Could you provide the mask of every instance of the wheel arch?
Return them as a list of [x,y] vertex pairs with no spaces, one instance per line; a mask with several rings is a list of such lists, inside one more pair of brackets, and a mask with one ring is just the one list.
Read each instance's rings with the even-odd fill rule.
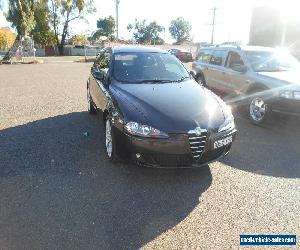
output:
[[248,87],[246,90],[246,95],[253,93],[256,91],[260,92],[265,91],[270,89],[266,86],[267,85],[260,83],[257,82],[253,83],[249,86]]
[[252,84],[248,86],[246,90],[244,92],[244,100],[249,100],[252,96],[256,96],[256,94],[263,94],[263,98],[264,97],[268,99],[272,96],[272,92],[265,84],[259,83],[252,83]]
[[88,77],[87,84],[87,90],[89,87],[90,83],[90,79]]
[[202,76],[205,80],[204,72],[203,74],[202,70],[198,70],[200,71],[197,71],[195,76],[197,77],[198,76]]

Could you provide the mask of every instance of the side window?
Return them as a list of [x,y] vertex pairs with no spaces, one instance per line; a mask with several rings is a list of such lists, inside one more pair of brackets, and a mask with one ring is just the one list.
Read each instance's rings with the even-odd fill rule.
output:
[[213,54],[211,58],[210,63],[214,65],[218,65],[220,66],[224,65],[224,63],[226,59],[227,51],[225,50],[215,50],[213,53]]
[[245,65],[241,57],[237,52],[234,52],[230,51],[227,60],[226,67],[230,68],[234,70],[235,67],[237,66],[241,66]]
[[97,57],[95,63],[94,62],[94,67],[98,69],[98,70],[105,71],[107,72],[109,68],[109,64],[111,55],[109,50],[103,50],[105,51],[101,51]]
[[211,57],[212,51],[207,49],[205,50],[200,50],[200,51],[197,56],[196,60],[203,63],[209,63]]
[[[175,60],[168,60],[170,59],[166,56],[159,56],[159,58],[161,61],[161,67],[165,67],[166,70],[170,72],[177,73],[178,71],[178,65]],[[157,62],[156,65],[158,66]]]
[[113,67],[114,75],[116,78],[117,79],[122,79],[130,81],[132,78],[136,77],[136,73],[135,69],[138,58],[139,57],[135,54],[129,53],[118,53],[120,54],[115,54],[114,57]]
[[205,54],[205,52],[204,51],[200,51],[197,56],[196,59],[196,61],[203,62],[203,58]]

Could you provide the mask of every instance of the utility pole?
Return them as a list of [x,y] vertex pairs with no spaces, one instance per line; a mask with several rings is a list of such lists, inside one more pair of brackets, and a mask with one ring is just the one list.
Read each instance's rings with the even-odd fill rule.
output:
[[284,21],[283,24],[283,26],[281,34],[281,45],[280,43],[281,47],[283,47],[285,46],[286,35],[287,29],[287,21]]
[[213,10],[213,21],[211,25],[212,25],[212,28],[211,41],[212,46],[214,42],[214,35],[215,21],[216,12],[217,8],[215,7],[211,10]]
[[115,0],[116,4],[116,36],[118,42],[119,39],[119,15],[118,11],[120,0]]

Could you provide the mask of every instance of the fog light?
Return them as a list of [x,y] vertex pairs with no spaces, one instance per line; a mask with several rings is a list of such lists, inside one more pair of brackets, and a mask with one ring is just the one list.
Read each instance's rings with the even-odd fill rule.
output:
[[145,163],[145,159],[144,158],[140,153],[136,153],[135,156],[137,163],[141,163],[141,164]]

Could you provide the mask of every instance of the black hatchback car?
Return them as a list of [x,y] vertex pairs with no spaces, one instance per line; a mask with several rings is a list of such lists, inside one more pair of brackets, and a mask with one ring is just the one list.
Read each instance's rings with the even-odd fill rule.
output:
[[164,167],[181,167],[200,166],[215,160],[229,152],[236,133],[234,121],[230,108],[217,96],[197,83],[179,60],[166,51],[155,48],[141,47],[116,47],[104,49],[98,56],[92,68],[90,76],[87,82],[87,95],[89,112],[93,114],[100,110],[105,128],[105,141],[107,156],[112,162],[119,158],[133,159],[136,163],[147,166]]

